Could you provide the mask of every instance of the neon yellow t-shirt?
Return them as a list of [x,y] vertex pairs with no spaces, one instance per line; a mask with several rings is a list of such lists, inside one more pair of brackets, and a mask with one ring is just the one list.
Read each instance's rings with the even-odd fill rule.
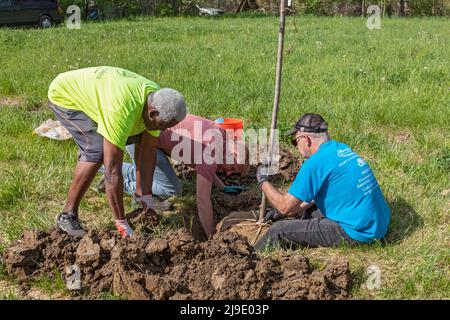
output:
[[[142,117],[142,113],[148,94],[160,89],[159,85],[139,75],[124,69],[112,67],[92,67],[59,74],[50,85],[48,93],[49,100],[54,104],[64,108],[82,111],[98,125],[97,132],[113,144],[124,150],[128,137],[142,133],[146,128]],[[159,137],[160,130],[149,131],[152,136]]]

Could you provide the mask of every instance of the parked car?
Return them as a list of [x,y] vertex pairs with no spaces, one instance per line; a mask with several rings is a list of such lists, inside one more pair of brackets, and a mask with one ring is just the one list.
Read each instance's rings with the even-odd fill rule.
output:
[[224,10],[212,8],[202,8],[197,5],[196,6],[199,11],[199,15],[202,16],[215,16],[224,14]]
[[0,25],[38,25],[43,28],[48,28],[62,22],[62,10],[57,0],[0,0]]

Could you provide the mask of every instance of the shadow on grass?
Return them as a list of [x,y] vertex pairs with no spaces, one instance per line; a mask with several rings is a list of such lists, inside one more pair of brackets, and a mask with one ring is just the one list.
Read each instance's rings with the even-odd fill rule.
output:
[[387,244],[391,244],[396,243],[403,240],[408,237],[412,234],[418,229],[423,226],[423,220],[420,216],[411,206],[405,199],[399,197],[389,202],[389,206],[391,210],[391,220],[388,232],[383,242]]

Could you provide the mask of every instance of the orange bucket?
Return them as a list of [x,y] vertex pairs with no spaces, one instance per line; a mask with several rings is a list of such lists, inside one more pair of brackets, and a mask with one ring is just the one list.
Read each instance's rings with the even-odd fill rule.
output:
[[243,120],[234,118],[219,118],[214,121],[216,125],[217,125],[223,128],[224,129],[230,129],[232,130],[243,129]]

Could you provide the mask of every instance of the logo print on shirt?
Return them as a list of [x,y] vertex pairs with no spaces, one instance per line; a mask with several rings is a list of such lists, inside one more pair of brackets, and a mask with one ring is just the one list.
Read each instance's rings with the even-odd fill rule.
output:
[[337,156],[340,157],[347,157],[354,154],[354,153],[350,148],[347,148],[343,149],[337,150]]
[[125,70],[117,70],[117,73],[121,76],[127,78],[137,78],[138,76],[138,75],[132,72]]
[[358,165],[361,167],[365,165],[366,165],[366,163],[362,158],[358,158],[357,161]]

